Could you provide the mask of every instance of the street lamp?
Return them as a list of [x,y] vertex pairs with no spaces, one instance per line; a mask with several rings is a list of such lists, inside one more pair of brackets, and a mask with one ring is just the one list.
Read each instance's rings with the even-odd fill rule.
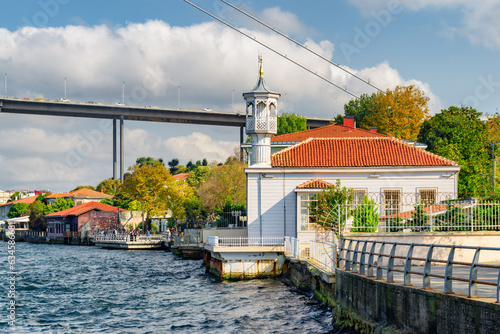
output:
[[123,81],[122,88],[122,104],[126,104],[124,103],[125,93],[125,81]]
[[178,109],[181,109],[180,99],[181,91],[181,85],[179,85],[177,86],[178,90]]

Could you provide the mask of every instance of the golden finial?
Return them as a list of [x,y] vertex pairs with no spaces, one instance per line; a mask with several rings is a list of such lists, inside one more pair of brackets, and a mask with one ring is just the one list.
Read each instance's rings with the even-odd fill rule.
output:
[[263,65],[263,59],[262,55],[263,54],[259,55],[260,69],[259,71],[260,77],[262,80],[264,76]]

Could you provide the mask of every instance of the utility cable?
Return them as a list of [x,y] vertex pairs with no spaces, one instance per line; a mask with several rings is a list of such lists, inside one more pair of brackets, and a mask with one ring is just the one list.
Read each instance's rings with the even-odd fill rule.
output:
[[295,40],[255,17],[230,3],[224,0],[219,0],[236,10],[271,30],[283,37],[294,43],[304,49],[310,52],[323,60],[347,73],[355,78],[372,87],[381,92],[384,91],[372,84],[368,81],[360,77],[354,73],[333,62],[327,58]]
[[260,41],[255,37],[249,35],[228,23],[207,11],[191,2],[187,0],[182,0],[216,20],[241,34],[280,56],[321,79],[334,86],[355,98],[359,98],[360,97],[346,89],[348,88],[343,88],[336,84],[330,80],[320,75],[315,71],[311,70],[305,66],[290,58],[287,55],[280,52],[267,45]]

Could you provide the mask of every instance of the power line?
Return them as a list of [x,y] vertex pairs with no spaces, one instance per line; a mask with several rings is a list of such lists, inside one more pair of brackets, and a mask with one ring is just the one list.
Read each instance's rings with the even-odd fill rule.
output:
[[305,66],[290,58],[287,55],[280,52],[260,41],[255,37],[253,37],[247,34],[214,15],[200,7],[187,0],[182,0],[185,2],[223,24],[236,31],[246,37],[261,45],[271,51],[282,57],[303,69],[312,74],[332,85],[343,91],[348,94],[356,98],[360,98],[357,95],[347,90],[347,88],[343,88],[336,84],[330,80],[320,75],[315,71],[311,70]]
[[310,49],[306,46],[293,39],[285,34],[279,31],[278,30],[255,17],[230,3],[224,0],[219,0],[236,10],[271,30],[299,46],[315,55],[323,60],[347,73],[357,79],[381,92],[384,91],[372,84],[368,81],[362,78],[348,70],[326,58],[320,54]]

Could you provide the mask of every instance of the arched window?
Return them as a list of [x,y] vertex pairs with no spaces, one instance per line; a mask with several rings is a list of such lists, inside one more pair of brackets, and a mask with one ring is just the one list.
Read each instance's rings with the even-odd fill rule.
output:
[[270,106],[270,116],[272,117],[276,117],[277,115],[277,109],[275,103],[271,103]]
[[253,116],[253,110],[254,106],[252,102],[251,102],[247,104],[246,113],[248,117],[249,114],[250,112],[250,116]]
[[264,102],[259,102],[257,105],[257,112],[256,117],[265,117],[265,108],[266,106]]

